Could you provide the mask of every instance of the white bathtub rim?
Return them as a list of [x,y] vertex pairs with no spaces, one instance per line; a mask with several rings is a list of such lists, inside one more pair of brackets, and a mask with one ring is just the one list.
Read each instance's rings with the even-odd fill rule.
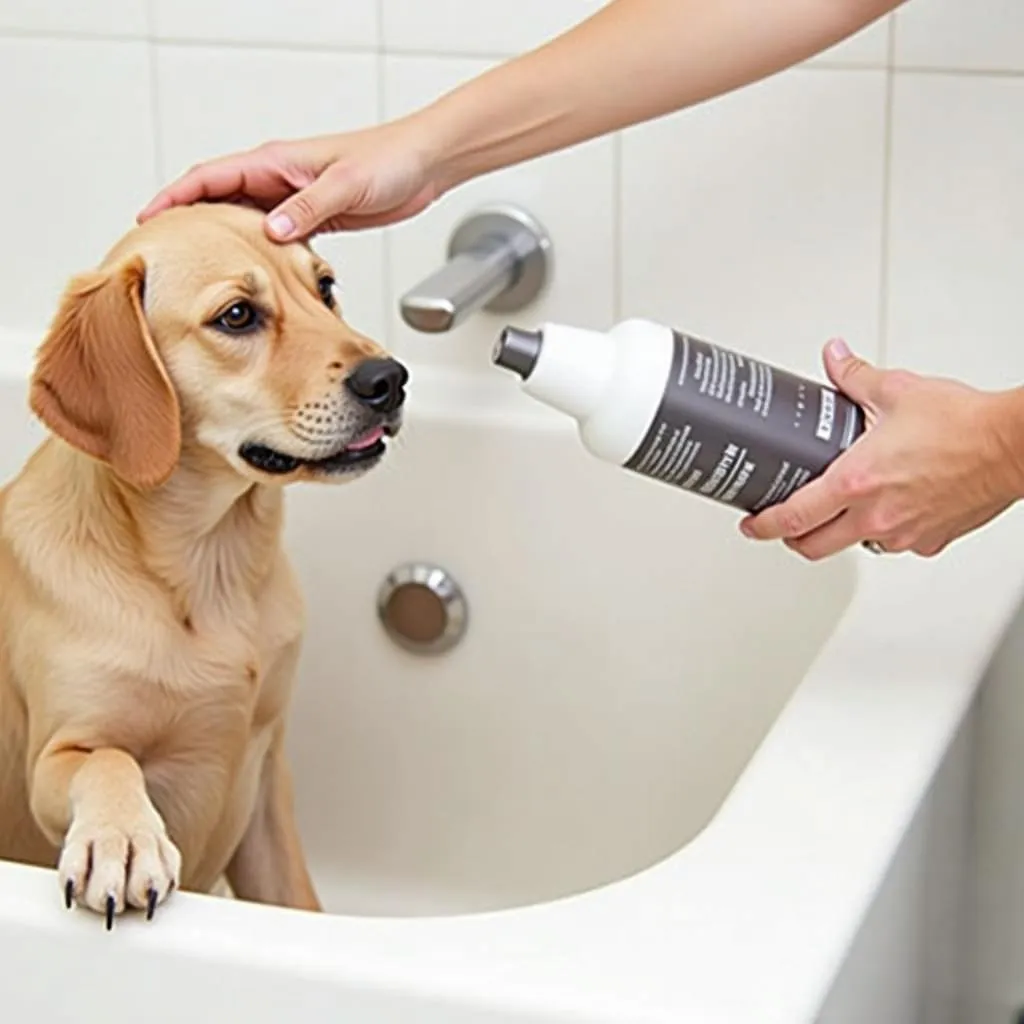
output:
[[[811,1021],[893,853],[976,690],[984,666],[1020,599],[1024,578],[1016,559],[1024,550],[1024,517],[1015,509],[935,561],[861,557],[858,586],[849,610],[708,829],[689,846],[636,876],[594,892],[534,907],[463,917],[404,919],[318,917],[179,894],[151,926],[130,919],[106,937],[87,914],[65,915],[51,872],[0,863],[0,943],[16,936],[18,928],[74,930],[82,939],[165,950],[263,965],[267,971],[294,964],[343,988],[405,990],[476,1005],[574,1009],[588,1019],[673,1020],[786,1022]],[[0,376],[24,381],[35,344],[8,345],[0,335]],[[444,407],[445,373],[427,374],[439,414]],[[882,642],[891,646],[882,670],[873,649]]]

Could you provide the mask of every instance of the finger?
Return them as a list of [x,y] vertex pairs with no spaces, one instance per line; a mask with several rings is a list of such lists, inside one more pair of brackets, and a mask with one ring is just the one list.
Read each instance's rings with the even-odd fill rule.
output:
[[265,221],[270,236],[279,241],[285,241],[310,237],[323,223],[346,212],[351,205],[353,189],[348,179],[329,168],[308,186],[295,193],[270,213]]
[[172,202],[165,189],[156,196],[141,210],[136,214],[136,223],[142,224],[158,214],[171,207]]
[[861,405],[878,406],[882,400],[881,386],[884,378],[884,372],[852,353],[842,339],[834,339],[826,345],[824,352],[824,364],[829,377],[839,390],[856,403]]
[[784,540],[785,545],[808,560],[815,561],[832,556],[843,550],[859,543],[863,538],[854,518],[849,512],[844,512],[833,520],[803,536]]
[[192,204],[203,200],[210,201],[223,200],[239,194],[246,194],[246,165],[238,161],[225,161],[204,164],[194,168],[159,192],[155,198],[139,213],[138,218],[140,223],[171,207]]
[[820,478],[806,485],[785,501],[741,521],[740,529],[748,537],[759,540],[769,540],[801,537],[838,516],[845,509],[845,501],[832,477],[827,473]]

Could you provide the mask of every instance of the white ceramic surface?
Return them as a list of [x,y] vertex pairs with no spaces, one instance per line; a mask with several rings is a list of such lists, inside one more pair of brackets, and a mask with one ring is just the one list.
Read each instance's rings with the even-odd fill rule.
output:
[[147,0],[104,0],[97,2],[84,3],[80,0],[5,0],[0,6],[0,33],[7,31],[37,34],[103,36],[142,38],[148,33]]
[[624,133],[622,161],[622,303],[624,316],[642,316],[682,328],[806,373],[820,374],[820,346],[839,334],[871,356],[876,352],[879,325],[883,243],[885,76],[881,71],[826,71],[798,68],[737,94]]
[[1024,257],[1024,77],[993,77],[907,73],[897,76],[894,97],[888,300],[889,361],[925,372],[950,375],[981,387],[1006,387],[1024,381],[1024,351],[1019,323]]
[[0,288],[0,325],[31,329],[48,320],[68,276],[95,264],[131,221],[136,211],[157,188],[149,52],[143,42],[79,41],[4,36],[0,33],[0,137],[0,194],[3,198]]
[[513,54],[540,44],[594,13],[604,4],[605,0],[521,0],[515,3],[465,3],[460,0],[432,0],[431,4],[417,0],[379,0],[382,14],[384,47],[394,52],[403,51],[476,55],[498,55]]
[[149,0],[152,11],[153,31],[157,38],[213,42],[325,48],[375,48],[380,42],[377,0],[275,0],[247,0],[242,4],[234,0]]
[[977,71],[1024,72],[1024,7],[1016,0],[910,0],[896,15],[894,58],[897,66]]

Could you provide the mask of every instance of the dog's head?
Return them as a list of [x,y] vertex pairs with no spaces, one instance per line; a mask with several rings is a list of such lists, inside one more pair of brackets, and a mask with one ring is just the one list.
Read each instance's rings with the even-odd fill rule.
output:
[[265,237],[259,213],[239,206],[200,204],[166,212],[127,234],[96,271],[74,278],[39,351],[31,389],[31,408],[50,430],[77,449],[109,465],[120,478],[142,489],[160,485],[173,473],[185,442],[216,452],[240,474],[257,481],[346,480],[376,464],[385,452],[385,438],[398,432],[407,379],[406,368],[347,325],[339,312],[332,269],[304,244],[278,245]]

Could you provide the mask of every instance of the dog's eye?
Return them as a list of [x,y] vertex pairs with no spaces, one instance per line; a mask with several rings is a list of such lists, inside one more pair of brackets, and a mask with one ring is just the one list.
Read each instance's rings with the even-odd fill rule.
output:
[[250,302],[242,300],[234,303],[215,319],[214,325],[225,332],[237,334],[251,331],[260,326],[260,317],[258,312]]
[[325,275],[318,280],[318,289],[320,297],[326,306],[330,309],[334,309],[336,305],[336,298],[334,290],[335,286],[335,278]]

